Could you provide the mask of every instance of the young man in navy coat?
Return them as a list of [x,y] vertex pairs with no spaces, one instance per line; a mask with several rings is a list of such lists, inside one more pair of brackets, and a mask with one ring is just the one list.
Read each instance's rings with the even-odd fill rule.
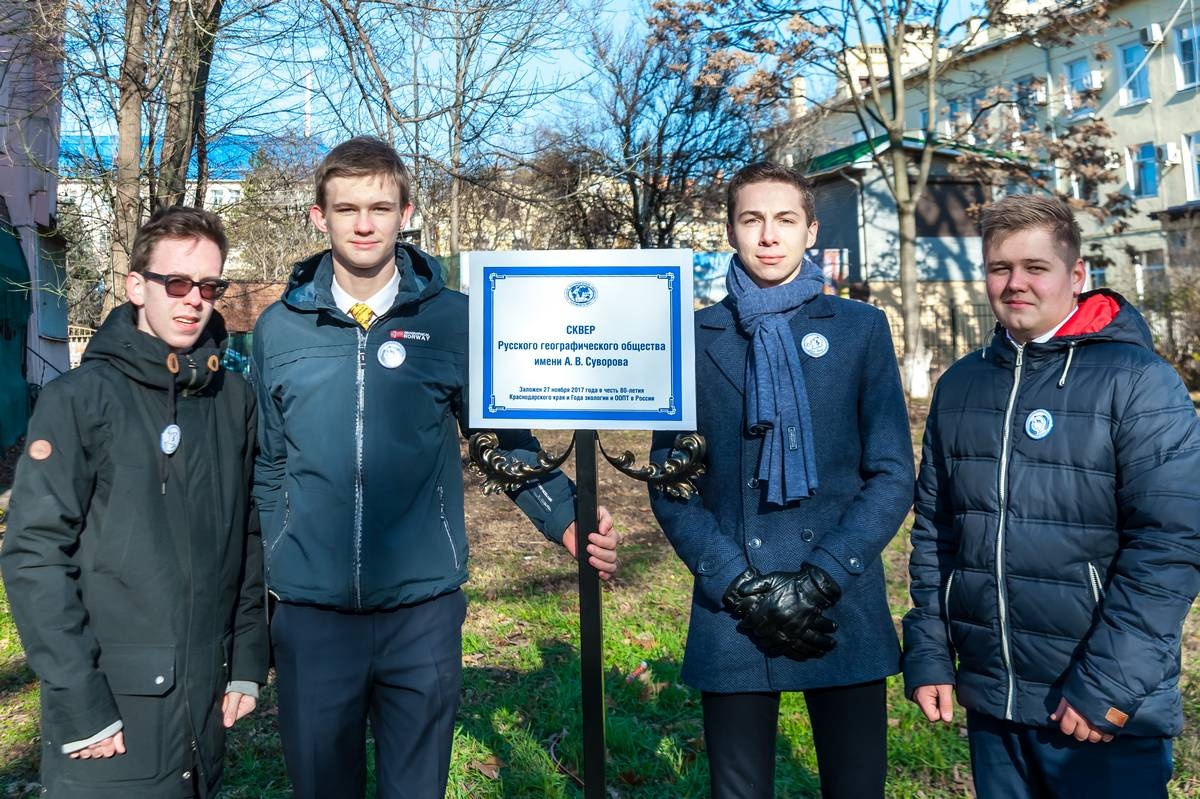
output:
[[[683,671],[684,682],[700,690],[714,799],[773,797],[775,744],[781,691],[803,691],[812,723],[823,797],[882,798],[886,771],[886,677],[899,671],[899,646],[886,599],[881,553],[909,510],[914,477],[907,414],[885,314],[868,305],[823,294],[823,271],[804,254],[818,232],[810,186],[799,173],[775,163],[756,163],[742,169],[728,185],[727,232],[736,253],[729,266],[727,299],[695,315],[698,431],[707,439],[707,472],[697,480],[698,492],[685,502],[652,490],[651,505],[668,539],[696,578]],[[659,462],[669,455],[674,433],[656,433],[652,457]]]

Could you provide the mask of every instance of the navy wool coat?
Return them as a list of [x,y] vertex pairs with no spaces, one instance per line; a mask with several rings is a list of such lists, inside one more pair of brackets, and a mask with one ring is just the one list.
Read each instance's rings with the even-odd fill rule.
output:
[[[748,434],[744,416],[744,385],[749,338],[736,326],[731,299],[696,313],[697,430],[707,441],[707,473],[696,480],[698,492],[685,502],[651,489],[651,506],[668,539],[696,579],[682,677],[689,686],[712,692],[782,691],[848,685],[879,679],[899,672],[899,645],[886,598],[881,552],[897,531],[910,506],[914,481],[913,456],[907,414],[888,325],[884,313],[864,303],[821,295],[804,305],[791,321],[808,391],[819,485],[813,496],[781,508],[765,504],[765,487],[755,479],[763,438]],[[820,659],[801,661],[785,656],[767,657],[737,626],[737,622],[722,606],[721,597],[732,581],[751,564],[761,572],[797,570],[806,561],[827,571],[843,590],[842,600],[828,613],[838,624],[836,649]],[[651,459],[661,463],[669,455],[675,432],[656,432]],[[816,333],[829,345],[822,354],[820,347],[801,347],[805,336]]]

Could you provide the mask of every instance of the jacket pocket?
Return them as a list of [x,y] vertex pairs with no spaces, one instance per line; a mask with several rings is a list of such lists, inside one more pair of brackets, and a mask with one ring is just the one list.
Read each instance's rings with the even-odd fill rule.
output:
[[163,756],[165,740],[175,741],[177,737],[166,729],[167,708],[181,695],[175,689],[175,648],[171,645],[133,645],[111,644],[103,647],[99,662],[119,711],[127,753],[107,758],[73,759],[61,753],[62,740],[55,742],[51,751],[64,779],[73,782],[103,782],[141,780],[162,775],[166,769]]
[[1103,582],[1098,569],[1089,561],[1087,566],[1089,582],[1095,604],[1099,604],[1104,596]]
[[452,557],[455,570],[461,569],[458,549],[454,541],[448,518],[446,513],[444,489],[443,485],[439,483],[437,489],[439,504],[439,514],[440,520]]
[[285,489],[284,494],[284,500],[283,519],[278,532],[271,540],[268,546],[266,554],[268,560],[282,541],[287,537],[289,529],[290,515],[290,498],[288,493]]

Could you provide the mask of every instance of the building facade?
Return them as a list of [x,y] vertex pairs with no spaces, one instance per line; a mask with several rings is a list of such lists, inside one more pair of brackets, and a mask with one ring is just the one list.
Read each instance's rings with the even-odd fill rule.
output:
[[0,0],[0,356],[0,448],[9,446],[24,433],[32,391],[68,368],[68,335],[63,242],[55,233],[57,140],[60,117],[59,93],[61,71],[56,42],[47,38],[55,27],[36,17],[40,6],[20,0]]
[[[1171,247],[1163,219],[1192,218],[1187,211],[1200,201],[1200,12],[1187,0],[1133,0],[1113,4],[1110,23],[1063,44],[1041,36],[1036,24],[990,28],[966,25],[970,40],[954,61],[942,64],[934,107],[927,102],[924,65],[908,73],[905,102],[910,146],[918,147],[929,129],[941,142],[919,224],[922,279],[928,281],[927,299],[958,295],[966,302],[982,301],[980,245],[966,206],[991,199],[992,192],[964,173],[959,155],[963,149],[1019,157],[1034,135],[1065,139],[1075,125],[1103,120],[1111,132],[1093,163],[1046,164],[1046,178],[1061,192],[1076,199],[1083,210],[1115,191],[1132,198],[1125,230],[1081,212],[1091,286],[1109,285],[1139,300],[1153,295],[1174,271],[1195,266],[1179,247]],[[822,192],[818,202],[843,230],[831,231],[823,246],[859,247],[862,255],[855,268],[878,296],[893,294],[890,258],[894,258],[895,205],[864,146],[883,130],[864,130],[845,99],[834,98],[820,127],[823,152],[809,169]],[[1098,183],[1088,177],[1101,169],[1117,182]]]

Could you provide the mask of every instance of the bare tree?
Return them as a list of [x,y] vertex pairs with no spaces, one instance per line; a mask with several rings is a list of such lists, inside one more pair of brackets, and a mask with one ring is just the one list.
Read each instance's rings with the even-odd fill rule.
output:
[[564,46],[567,23],[563,5],[532,0],[433,0],[420,4],[402,4],[392,0],[320,0],[330,33],[326,58],[314,65],[324,86],[322,98],[345,132],[373,131],[395,144],[414,164],[415,181],[422,196],[426,227],[437,226],[432,216],[443,210],[448,218],[447,250],[456,254],[460,248],[463,179],[470,173],[479,181],[491,152],[511,149],[529,111],[561,88],[561,82],[540,80],[534,61]]
[[[977,32],[992,27],[1025,30],[1049,40],[1064,41],[1107,18],[1108,4],[1102,0],[1070,0],[1045,5],[1038,13],[1010,16],[1003,2],[981,2],[963,18],[951,17],[956,5],[947,0],[842,0],[834,5],[778,0],[757,0],[749,5],[723,0],[695,3],[682,0],[657,0],[654,26],[666,35],[702,39],[711,49],[705,74],[716,74],[725,64],[753,57],[761,64],[746,86],[762,99],[793,99],[794,88],[808,84],[796,78],[824,74],[839,90],[816,105],[820,113],[851,113],[867,139],[878,143],[869,151],[897,208],[905,386],[911,388],[924,363],[919,332],[920,304],[917,282],[917,207],[926,191],[936,151],[974,140],[972,129],[987,107],[979,108],[967,125],[956,122],[948,136],[937,119],[951,92],[961,91],[947,76],[976,41]],[[922,137],[910,139],[909,89],[920,93],[928,110]]]
[[622,35],[593,31],[587,55],[595,71],[587,90],[595,105],[597,121],[589,127],[561,134],[586,143],[587,156],[607,179],[620,187],[619,215],[632,231],[634,243],[640,247],[674,247],[679,226],[687,220],[712,213],[719,208],[722,176],[763,150],[759,132],[771,129],[771,110],[741,92],[741,79],[748,70],[743,63],[731,62],[715,68],[708,62],[700,40],[676,35],[648,36],[644,30],[631,29]]

